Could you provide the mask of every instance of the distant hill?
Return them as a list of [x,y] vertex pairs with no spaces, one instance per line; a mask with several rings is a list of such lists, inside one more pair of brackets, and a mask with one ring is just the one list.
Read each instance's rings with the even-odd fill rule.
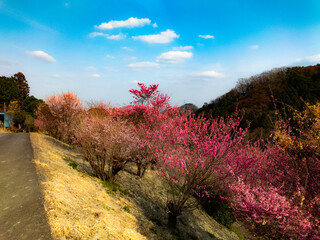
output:
[[192,113],[193,111],[193,113],[197,111],[199,108],[195,105],[191,103],[187,103],[185,104],[181,106],[180,105],[180,109],[184,110],[186,111],[191,110]]
[[240,79],[235,87],[230,91],[198,109],[195,113],[199,114],[203,114],[208,117],[228,116],[234,113],[238,109],[243,116],[243,127],[251,123],[251,133],[265,137],[273,127],[273,122],[276,118],[275,109],[277,109],[284,114],[290,114],[290,109],[295,109],[302,110],[305,101],[313,104],[320,100],[320,63],[319,65],[304,67],[298,67],[278,68],[247,78]]

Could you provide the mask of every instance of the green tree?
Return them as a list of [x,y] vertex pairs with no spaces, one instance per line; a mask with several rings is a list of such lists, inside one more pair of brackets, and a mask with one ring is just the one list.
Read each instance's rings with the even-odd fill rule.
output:
[[16,100],[18,99],[19,95],[19,89],[15,78],[11,77],[0,76],[0,103],[2,106],[2,110],[5,104],[7,107],[11,101]]
[[18,86],[19,92],[19,97],[18,99],[21,106],[23,102],[29,95],[29,86],[24,74],[20,72],[19,72],[15,74],[14,75],[14,79],[15,79]]
[[35,112],[40,104],[44,102],[44,101],[33,96],[28,96],[23,102],[22,106],[22,110],[28,113],[34,118],[35,118]]

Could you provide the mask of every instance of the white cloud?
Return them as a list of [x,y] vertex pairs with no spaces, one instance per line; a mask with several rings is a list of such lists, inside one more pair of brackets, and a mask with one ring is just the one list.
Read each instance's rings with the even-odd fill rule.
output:
[[259,45],[253,45],[249,47],[251,50],[257,50],[259,47]]
[[186,59],[192,58],[192,54],[193,55],[191,52],[183,51],[170,51],[163,53],[157,57],[157,62],[170,63],[175,63],[182,62]]
[[181,46],[177,47],[173,47],[173,50],[192,50],[193,48],[193,46]]
[[199,35],[200,38],[209,39],[214,39],[215,37],[211,35]]
[[125,50],[133,52],[135,50],[133,49],[125,46],[121,48],[124,50]]
[[98,78],[102,77],[101,76],[100,74],[96,73],[95,73],[91,75],[91,77]]
[[203,47],[204,45],[205,44],[197,43],[198,46]]
[[27,54],[35,58],[46,62],[55,63],[56,61],[53,57],[49,55],[45,52],[39,50],[37,51],[26,51]]
[[121,33],[120,34],[107,36],[106,38],[108,39],[115,40],[120,40],[127,37],[125,36],[127,35],[125,35]]
[[157,23],[155,23],[151,25],[155,28],[159,27],[158,26]]
[[105,37],[109,36],[109,34],[105,34],[101,32],[93,32],[88,35],[91,37],[104,36]]
[[175,38],[179,38],[179,34],[178,36],[173,30],[169,30],[169,29],[159,34],[147,35],[135,36],[131,37],[136,40],[140,40],[149,43],[158,43],[163,44],[172,42]]
[[138,62],[134,63],[128,64],[129,67],[133,69],[138,70],[144,68],[159,68],[159,64],[154,62]]
[[192,73],[192,75],[197,77],[212,78],[222,78],[226,76],[222,73],[221,73],[214,71],[204,71],[202,72]]
[[308,56],[301,59],[297,59],[297,62],[301,62],[314,63],[320,63],[320,54],[318,54],[316,55]]
[[127,35],[120,33],[116,35],[111,35],[100,32],[93,32],[88,35],[93,38],[96,37],[100,36],[105,37],[108,39],[115,40],[120,40],[127,37],[125,36]]
[[88,71],[95,71],[96,69],[96,67],[92,66],[89,66],[85,67],[85,70]]
[[118,21],[112,20],[107,23],[106,22],[102,23],[98,26],[95,26],[95,28],[106,30],[104,29],[111,29],[125,27],[130,28],[137,27],[141,27],[145,25],[147,25],[151,23],[151,20],[147,18],[142,18],[140,19],[132,17],[126,20],[122,20]]

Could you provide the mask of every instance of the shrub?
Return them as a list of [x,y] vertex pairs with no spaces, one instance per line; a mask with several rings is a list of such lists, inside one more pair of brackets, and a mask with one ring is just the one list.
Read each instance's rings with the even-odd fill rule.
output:
[[200,203],[204,210],[218,222],[226,227],[230,229],[232,224],[236,221],[236,219],[234,215],[233,210],[230,203],[220,197],[222,195],[218,194],[209,194],[211,195],[207,198],[200,198]]
[[124,206],[123,208],[125,212],[126,211],[128,213],[130,213],[130,208],[128,206]]
[[77,163],[73,161],[72,161],[68,163],[68,166],[72,167],[73,169],[77,169]]

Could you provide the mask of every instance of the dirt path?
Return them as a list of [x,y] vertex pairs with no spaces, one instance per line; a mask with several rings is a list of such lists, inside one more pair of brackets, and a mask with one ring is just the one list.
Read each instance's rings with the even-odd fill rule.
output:
[[32,240],[43,239],[45,240],[52,239],[51,231],[46,218],[42,197],[34,164],[32,163],[33,151],[31,146],[29,134],[23,133],[14,134],[8,133],[0,133],[0,240]]

